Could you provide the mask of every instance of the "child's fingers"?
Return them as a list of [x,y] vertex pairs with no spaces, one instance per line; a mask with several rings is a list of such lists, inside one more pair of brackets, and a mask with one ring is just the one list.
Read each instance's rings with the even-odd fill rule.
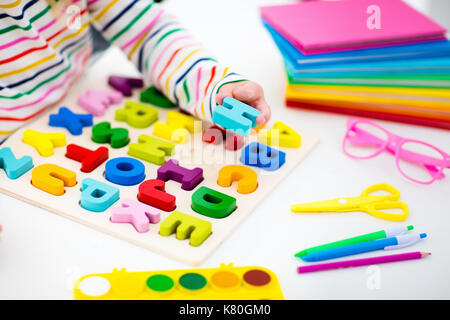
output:
[[233,88],[234,87],[229,85],[225,85],[223,86],[222,86],[216,96],[216,101],[217,105],[222,105],[223,101],[224,98],[228,96],[232,96]]
[[235,99],[242,101],[248,104],[251,104],[257,100],[262,96],[263,96],[263,91],[261,87],[257,84],[253,82],[248,81],[244,81],[246,82],[239,83],[234,87],[232,92]]
[[261,114],[257,117],[256,121],[258,125],[260,125],[266,123],[270,120],[271,114],[270,108],[263,97],[258,102],[254,107],[260,111],[261,111]]
[[263,124],[270,120],[271,114],[270,108],[265,100],[263,90],[261,86],[254,82],[248,81],[230,83],[221,87],[221,88],[216,96],[216,100],[217,104],[221,105],[225,97],[230,96],[251,106],[261,111],[261,114],[257,117],[256,121],[258,125]]
[[259,110],[262,113],[257,117],[256,121],[258,125],[264,124],[270,119],[271,115],[270,109],[268,105],[265,100],[262,87],[257,84],[253,82],[243,82],[241,86],[236,86],[233,90],[233,97],[241,101],[246,103]]

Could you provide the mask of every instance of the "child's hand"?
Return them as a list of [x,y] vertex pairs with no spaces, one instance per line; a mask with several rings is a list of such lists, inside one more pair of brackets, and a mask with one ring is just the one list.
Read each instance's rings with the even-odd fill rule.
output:
[[225,97],[229,96],[241,101],[261,111],[261,114],[257,117],[256,121],[259,126],[268,122],[271,116],[270,108],[265,100],[263,90],[261,86],[254,82],[250,81],[241,81],[224,84],[220,89],[216,97],[216,104],[221,105]]

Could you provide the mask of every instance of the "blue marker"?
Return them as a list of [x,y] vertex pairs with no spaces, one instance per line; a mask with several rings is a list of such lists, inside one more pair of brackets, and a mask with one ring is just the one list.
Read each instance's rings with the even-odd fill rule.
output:
[[336,258],[367,252],[378,250],[387,250],[398,249],[406,247],[411,245],[415,243],[421,239],[427,237],[426,232],[421,234],[412,234],[402,235],[394,237],[365,242],[346,246],[342,247],[333,248],[311,253],[306,255],[302,257],[302,260],[310,262],[317,261],[326,260]]

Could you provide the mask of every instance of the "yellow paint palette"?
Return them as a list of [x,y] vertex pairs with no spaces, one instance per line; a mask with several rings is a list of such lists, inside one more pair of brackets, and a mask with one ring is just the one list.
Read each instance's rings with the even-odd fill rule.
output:
[[245,267],[234,267],[232,263],[228,265],[223,264],[218,268],[175,270],[140,272],[128,272],[124,269],[119,270],[114,269],[112,273],[90,274],[82,277],[74,284],[74,299],[79,300],[208,300],[280,300],[284,299],[278,279],[273,272],[265,268],[255,266]]

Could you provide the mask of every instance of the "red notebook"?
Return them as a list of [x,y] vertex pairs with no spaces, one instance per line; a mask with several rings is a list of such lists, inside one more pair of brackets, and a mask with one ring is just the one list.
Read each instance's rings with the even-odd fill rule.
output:
[[450,121],[434,118],[429,118],[413,116],[405,114],[393,114],[380,111],[363,110],[352,108],[345,108],[328,105],[321,105],[312,103],[308,103],[287,99],[285,104],[289,107],[301,108],[334,113],[339,113],[353,116],[373,118],[383,120],[392,121],[439,128],[450,130]]
[[285,5],[261,7],[262,18],[267,22],[304,54],[322,53],[409,43],[439,39],[444,39],[446,29],[400,0],[343,0],[339,1],[311,1]]

